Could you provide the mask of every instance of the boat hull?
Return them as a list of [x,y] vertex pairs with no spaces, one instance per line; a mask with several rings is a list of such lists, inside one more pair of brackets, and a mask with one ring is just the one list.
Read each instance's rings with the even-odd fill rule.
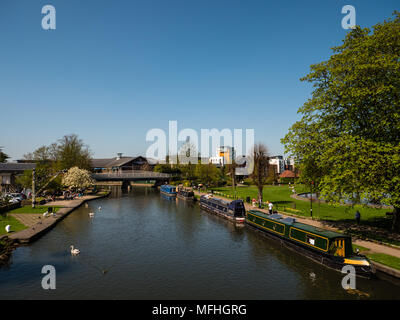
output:
[[208,212],[219,216],[230,221],[240,225],[244,225],[245,219],[245,218],[240,217],[236,217],[232,215],[221,212],[201,202],[200,203],[200,208]]

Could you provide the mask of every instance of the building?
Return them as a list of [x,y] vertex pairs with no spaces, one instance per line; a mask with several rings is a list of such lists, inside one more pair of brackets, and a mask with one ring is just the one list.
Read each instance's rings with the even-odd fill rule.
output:
[[149,171],[153,170],[154,166],[159,163],[155,160],[150,158],[146,158],[142,156],[132,157],[123,157],[122,153],[118,153],[116,158],[112,158],[96,159],[92,159],[91,162],[92,171],[97,173],[108,172],[121,172],[129,170],[129,171],[134,170],[145,170]]
[[36,163],[18,163],[10,162],[8,163],[0,163],[0,192],[17,192],[17,187],[15,181],[17,176],[22,174],[26,170],[31,170],[36,167]]
[[209,159],[209,163],[211,163],[217,166],[224,166],[227,164],[231,164],[234,156],[234,147],[222,146],[217,148],[216,155],[215,157],[210,157]]
[[276,174],[278,174],[282,173],[285,169],[285,161],[283,157],[283,156],[278,155],[280,156],[273,156],[269,157],[269,163],[271,167],[275,167],[274,170]]

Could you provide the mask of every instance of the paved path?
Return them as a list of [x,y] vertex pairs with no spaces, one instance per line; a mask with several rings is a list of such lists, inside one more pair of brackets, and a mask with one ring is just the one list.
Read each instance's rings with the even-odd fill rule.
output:
[[[369,249],[368,253],[382,253],[390,255],[395,257],[400,258],[400,249],[393,247],[381,244],[376,243],[371,241],[361,240],[354,240],[353,244],[362,246]],[[317,220],[313,220],[309,218],[305,218],[297,215],[289,215],[296,218],[296,221],[302,223],[325,229],[326,229],[338,232],[339,230],[330,226],[328,226],[325,222]],[[249,204],[245,203],[246,210],[258,210],[263,212],[268,213],[268,210],[264,209],[260,209]],[[214,195],[216,197],[224,199],[228,201],[232,201],[232,199]],[[284,216],[290,216],[286,214],[278,213]],[[201,194],[197,191],[194,192],[198,195]],[[200,193],[204,195],[206,193]]]
[[[90,200],[99,198],[107,196],[108,194],[103,195],[85,196],[79,198],[75,200],[63,200],[51,202],[46,204],[48,206],[64,206],[58,210],[55,217],[50,217],[38,219],[37,215],[38,216],[43,216],[36,214],[13,214],[17,218],[22,219],[26,222],[23,222],[28,228],[15,233],[10,234],[8,237],[14,240],[18,243],[30,243],[38,238],[53,227],[61,220],[74,210],[85,202]],[[35,216],[37,220],[35,224]]]
[[[43,219],[47,219],[49,218],[43,218],[43,216],[42,214],[30,214],[18,213],[9,214],[15,218],[24,225],[28,227],[31,227],[42,221],[42,217]],[[51,218],[53,217],[48,217]]]

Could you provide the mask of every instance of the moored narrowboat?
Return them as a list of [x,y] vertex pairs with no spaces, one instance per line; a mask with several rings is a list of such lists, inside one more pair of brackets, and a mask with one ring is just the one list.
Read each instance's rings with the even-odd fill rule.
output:
[[184,200],[189,201],[195,201],[196,199],[193,190],[190,188],[178,187],[177,193],[177,197]]
[[161,185],[160,188],[160,192],[165,195],[170,196],[176,196],[177,192],[176,191],[176,187],[171,185]]
[[215,198],[209,194],[208,195],[204,195],[200,197],[200,207],[205,210],[212,213],[220,216],[233,222],[240,224],[244,224],[245,220],[245,209],[244,204],[242,200],[234,200],[229,202],[219,198]]
[[360,255],[354,253],[350,236],[327,230],[322,229],[309,225],[296,222],[295,218],[284,217],[278,214],[269,215],[257,210],[249,210],[246,216],[246,223],[250,226],[255,228],[261,231],[265,234],[280,241],[284,245],[313,260],[319,263],[336,270],[341,271],[345,265],[351,265],[355,268],[357,276],[371,278],[375,272],[373,266],[367,257]]

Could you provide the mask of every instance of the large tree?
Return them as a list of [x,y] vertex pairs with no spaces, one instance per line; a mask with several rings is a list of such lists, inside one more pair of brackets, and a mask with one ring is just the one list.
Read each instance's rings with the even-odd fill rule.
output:
[[400,14],[395,12],[394,17],[374,26],[373,30],[357,27],[349,32],[340,46],[333,48],[333,55],[326,61],[311,66],[311,72],[300,80],[313,83],[314,89],[312,96],[299,110],[303,117],[293,125],[283,140],[287,151],[298,158],[302,178],[311,181],[326,199],[338,202],[348,199],[358,202],[365,196],[373,201],[394,205],[393,229],[399,230],[400,222],[400,162],[399,158],[400,144]]
[[76,166],[82,169],[90,170],[91,166],[91,153],[89,147],[85,145],[81,139],[75,134],[70,134],[72,135],[67,135],[60,139],[57,148],[57,155],[60,169],[69,169]]

